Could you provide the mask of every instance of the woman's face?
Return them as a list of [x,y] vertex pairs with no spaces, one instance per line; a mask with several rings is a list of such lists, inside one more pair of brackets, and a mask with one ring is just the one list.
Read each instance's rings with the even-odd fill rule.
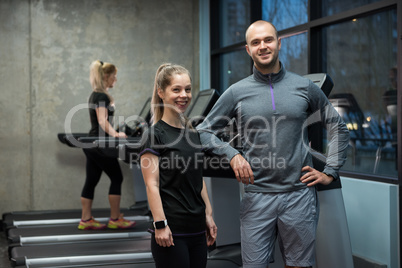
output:
[[117,72],[113,72],[115,73],[109,75],[105,75],[104,83],[106,88],[113,88],[114,86],[117,81]]
[[159,96],[163,101],[165,110],[169,110],[180,113],[184,113],[190,104],[192,99],[191,88],[191,80],[187,74],[173,74],[170,85],[166,87],[164,91],[160,89],[158,91]]

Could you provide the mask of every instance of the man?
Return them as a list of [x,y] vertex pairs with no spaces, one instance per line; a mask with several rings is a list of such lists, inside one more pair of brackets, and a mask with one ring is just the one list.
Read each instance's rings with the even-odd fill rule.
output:
[[[279,60],[281,41],[273,24],[265,21],[257,21],[249,26],[246,32],[246,49],[254,63],[252,75],[232,85],[224,92],[202,124],[198,127],[203,146],[215,154],[227,157],[238,181],[243,183],[245,191],[240,210],[242,258],[244,267],[266,267],[273,259],[275,242],[277,237],[287,267],[312,267],[315,261],[315,238],[318,219],[318,203],[315,186],[319,183],[326,185],[339,178],[338,171],[345,161],[349,135],[345,124],[330,103],[320,88],[307,79],[287,71]],[[312,155],[309,150],[307,133],[308,119],[313,113],[321,119],[330,134],[327,159],[323,173],[312,167]],[[242,153],[219,139],[214,133],[224,128],[228,121],[235,117],[241,139]]]

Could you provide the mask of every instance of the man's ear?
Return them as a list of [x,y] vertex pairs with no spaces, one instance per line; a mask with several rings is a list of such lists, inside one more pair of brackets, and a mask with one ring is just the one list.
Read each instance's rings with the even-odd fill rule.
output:
[[245,46],[247,52],[249,56],[251,56],[249,48],[247,44]]
[[279,36],[278,41],[278,48],[280,51],[281,47],[281,39]]

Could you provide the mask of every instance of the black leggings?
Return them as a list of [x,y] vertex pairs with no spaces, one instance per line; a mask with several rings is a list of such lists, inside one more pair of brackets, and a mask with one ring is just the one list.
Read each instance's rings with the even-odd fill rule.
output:
[[121,188],[123,177],[121,169],[117,159],[115,158],[107,157],[100,154],[94,150],[88,149],[83,149],[87,159],[86,166],[86,180],[82,192],[81,197],[93,200],[94,196],[95,188],[99,181],[101,177],[103,171],[107,174],[111,181],[109,191],[109,195],[121,195]]
[[205,268],[207,263],[207,249],[206,238],[205,234],[194,236],[173,236],[173,241],[176,246],[166,247],[159,246],[156,242],[154,233],[152,234],[151,243],[151,248],[153,257],[157,268]]

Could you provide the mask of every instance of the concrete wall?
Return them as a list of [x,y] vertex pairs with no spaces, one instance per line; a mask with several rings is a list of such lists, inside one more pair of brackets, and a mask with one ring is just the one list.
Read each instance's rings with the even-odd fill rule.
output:
[[[65,132],[64,123],[67,115],[71,109],[86,102],[91,92],[89,81],[89,66],[92,61],[98,59],[116,64],[118,68],[118,81],[111,93],[115,97],[117,109],[116,116],[125,118],[139,113],[144,101],[151,95],[154,76],[157,67],[164,62],[172,62],[182,64],[188,68],[193,75],[193,89],[198,92],[199,76],[198,1],[178,0],[173,1],[155,0],[67,0],[0,0],[0,117],[0,212],[28,210],[69,209],[80,208],[80,193],[85,177],[85,157],[80,149],[69,148],[58,141],[56,133]],[[127,164],[121,163],[125,177],[122,196],[122,207],[131,206],[134,201],[131,172]],[[88,110],[80,110],[72,116],[72,132],[87,132],[89,128]],[[109,182],[105,175],[96,189],[94,207],[108,207],[107,195]]]

